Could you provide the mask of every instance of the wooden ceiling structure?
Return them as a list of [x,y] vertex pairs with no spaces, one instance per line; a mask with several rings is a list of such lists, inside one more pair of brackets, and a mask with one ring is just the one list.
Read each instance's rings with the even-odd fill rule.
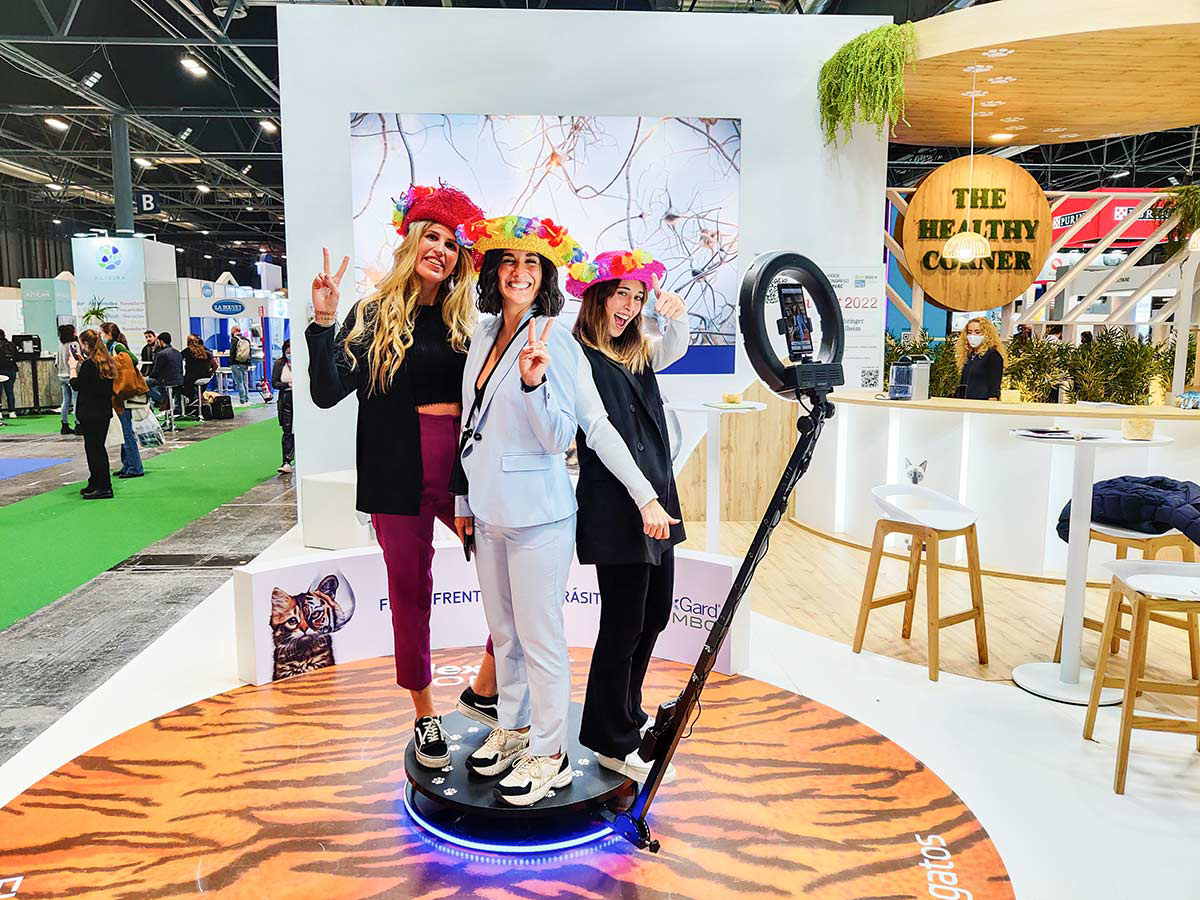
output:
[[970,141],[972,78],[975,82],[975,146],[1059,144],[1108,139],[1193,125],[1200,121],[1200,0],[1005,0],[932,17],[917,23],[917,65],[905,75],[906,122],[897,126],[894,143],[928,146],[967,146]]

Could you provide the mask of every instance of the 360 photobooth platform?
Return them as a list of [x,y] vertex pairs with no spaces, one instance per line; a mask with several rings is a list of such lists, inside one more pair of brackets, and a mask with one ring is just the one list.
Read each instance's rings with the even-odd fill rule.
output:
[[[355,441],[354,400],[320,411],[308,399],[304,342],[294,347],[300,521],[332,523],[339,549],[328,550],[328,531],[300,556],[251,564],[235,575],[239,671],[247,686],[187,706],[123,733],[55,771],[7,807],[19,817],[23,846],[8,858],[31,897],[95,891],[118,896],[173,896],[202,892],[231,896],[360,897],[477,896],[804,897],[897,896],[1006,900],[1013,896],[1003,862],[982,825],[948,785],[886,736],[800,693],[757,678],[746,602],[733,621],[703,695],[702,711],[673,756],[679,779],[660,789],[650,820],[664,852],[648,854],[609,834],[580,847],[574,837],[513,849],[442,833],[406,801],[405,752],[412,734],[412,706],[395,683],[385,580],[379,551],[349,516]],[[639,160],[649,193],[619,178],[606,191],[637,210],[638,234],[622,225],[630,240],[651,240],[678,225],[689,310],[706,325],[697,367],[662,376],[663,393],[671,403],[698,404],[748,387],[755,377],[739,340],[732,291],[757,255],[780,248],[796,249],[828,270],[878,271],[878,201],[884,192],[886,141],[868,127],[835,150],[823,146],[814,88],[819,64],[849,39],[885,20],[859,17],[794,17],[281,6],[278,14],[292,330],[303,331],[310,317],[303,291],[326,248],[353,257],[360,291],[387,226],[369,219],[354,142],[362,135],[364,110],[402,132],[412,152],[395,170],[378,167],[380,198],[438,178],[434,136],[407,132],[513,118],[540,120],[541,140],[555,141],[564,120],[602,126],[595,134],[669,133],[669,123],[735,123],[696,150],[729,158],[692,188],[720,195],[728,217],[709,221],[676,184],[669,158]],[[681,693],[742,560],[680,550],[672,622],[658,643],[645,686],[647,709]],[[448,710],[479,661],[486,632],[474,569],[448,538],[437,546],[432,622],[435,700]],[[339,604],[331,665],[276,682],[269,614],[273,592],[301,593],[330,580]],[[594,570],[575,565],[564,598],[574,698],[580,701],[599,610]],[[531,193],[528,171],[510,173],[511,183],[459,184],[520,208],[488,210],[537,214],[532,204],[567,199],[561,167],[534,157],[541,181]],[[681,466],[701,438],[700,423],[684,421],[675,465]],[[570,196],[588,239],[602,241],[584,199]],[[477,734],[465,720],[450,736],[456,754]],[[719,278],[697,264],[697,246],[725,267]],[[595,761],[573,744],[571,761],[582,770]],[[361,294],[344,290],[342,315]]]

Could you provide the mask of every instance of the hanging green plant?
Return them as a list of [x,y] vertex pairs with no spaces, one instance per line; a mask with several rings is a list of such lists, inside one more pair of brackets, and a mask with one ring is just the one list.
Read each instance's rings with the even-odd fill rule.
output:
[[1157,207],[1156,214],[1165,220],[1175,214],[1179,214],[1179,222],[1168,237],[1165,248],[1168,257],[1173,256],[1200,227],[1200,183],[1167,188],[1168,198]]
[[119,307],[114,304],[108,304],[105,299],[95,295],[89,300],[90,304],[83,312],[81,316],[83,324],[99,324],[105,321],[111,311],[115,310]]
[[826,144],[837,144],[839,128],[848,139],[853,125],[858,122],[874,123],[880,135],[887,127],[889,135],[899,121],[904,121],[904,72],[906,65],[915,65],[916,40],[914,24],[908,22],[900,25],[885,25],[859,36],[843,46],[823,65],[819,76],[818,95],[822,126]]

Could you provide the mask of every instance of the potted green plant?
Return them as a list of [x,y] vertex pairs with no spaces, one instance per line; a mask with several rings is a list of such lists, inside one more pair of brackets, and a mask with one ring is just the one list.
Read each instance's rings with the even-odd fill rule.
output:
[[1010,340],[1008,347],[1008,360],[1006,374],[1012,387],[1020,392],[1022,401],[1028,403],[1049,402],[1054,389],[1063,385],[1067,380],[1067,373],[1063,358],[1065,348],[1059,343],[1035,337],[1020,341]]
[[91,304],[82,312],[81,319],[84,324],[99,324],[107,320],[109,313],[119,307],[114,304],[107,304],[103,298],[94,295],[89,302]]

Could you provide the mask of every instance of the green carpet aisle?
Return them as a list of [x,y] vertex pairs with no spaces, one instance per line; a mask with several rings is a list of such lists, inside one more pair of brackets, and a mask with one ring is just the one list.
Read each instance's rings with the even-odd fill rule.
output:
[[274,419],[241,427],[151,458],[146,463],[147,477],[114,481],[115,500],[85,501],[79,497],[80,482],[0,508],[0,546],[7,547],[10,570],[0,591],[0,630],[7,627],[134,554],[275,475],[279,452],[279,427]]
[[[33,416],[21,416],[16,419],[5,418],[3,427],[0,427],[0,440],[6,436],[13,436],[27,434],[58,434],[61,427],[61,415],[56,413]],[[177,428],[186,428],[201,424],[199,420],[184,418],[177,418],[176,423]],[[236,408],[239,410],[259,408],[267,404],[258,403]],[[74,424],[74,415],[70,419]]]

